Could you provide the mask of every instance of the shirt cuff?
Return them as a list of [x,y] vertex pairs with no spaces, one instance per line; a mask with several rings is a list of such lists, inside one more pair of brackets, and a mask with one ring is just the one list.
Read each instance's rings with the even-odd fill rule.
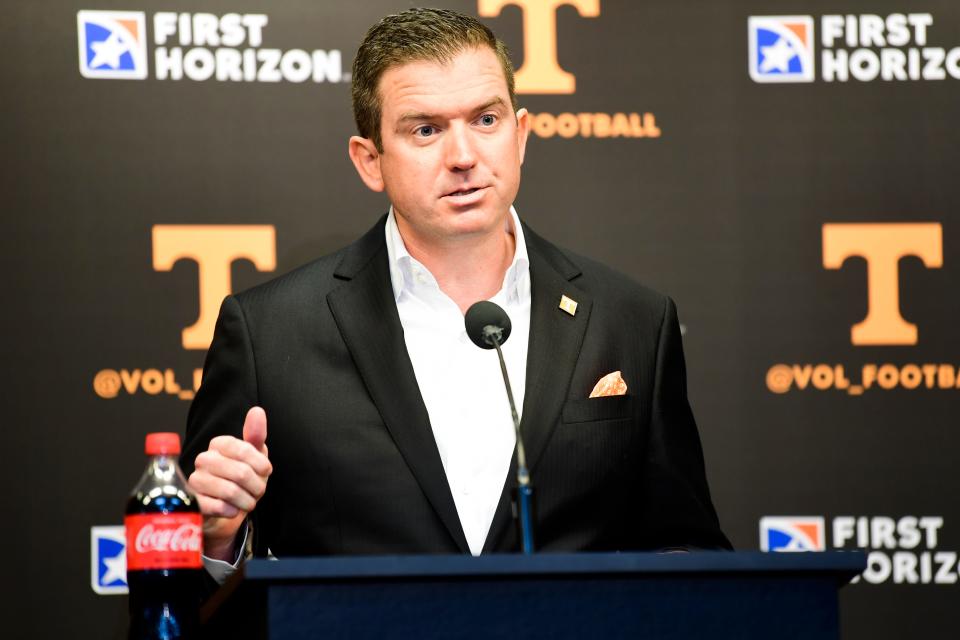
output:
[[243,525],[243,535],[240,544],[236,545],[235,557],[233,563],[217,559],[202,555],[203,564],[205,569],[208,573],[217,583],[222,585],[237,569],[246,556],[247,544],[250,526],[249,521],[245,521]]

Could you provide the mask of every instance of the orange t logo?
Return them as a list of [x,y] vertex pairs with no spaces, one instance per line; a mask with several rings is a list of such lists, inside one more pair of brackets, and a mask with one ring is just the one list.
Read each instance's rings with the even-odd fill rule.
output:
[[942,264],[942,226],[938,223],[863,223],[859,224],[824,224],[822,232],[823,246],[823,266],[828,269],[839,269],[849,256],[862,256],[867,262],[868,309],[867,318],[852,327],[851,336],[853,345],[912,345],[918,342],[918,327],[904,320],[900,312],[898,266],[899,260],[907,255],[918,256],[927,268],[940,268]]
[[219,307],[224,298],[231,293],[231,264],[238,259],[249,259],[259,271],[273,271],[276,267],[276,253],[275,230],[272,225],[155,225],[152,230],[153,254],[153,268],[158,271],[170,271],[175,263],[181,259],[189,259],[198,263],[199,281],[199,316],[196,322],[182,331],[182,341],[184,349],[207,349],[212,339]]
[[573,5],[582,17],[597,17],[600,13],[599,0],[478,0],[478,12],[481,17],[496,17],[505,5],[516,5],[521,8],[523,19],[524,62],[515,75],[516,92],[521,93],[548,94],[570,94],[575,92],[576,82],[574,75],[563,70],[557,62],[556,11],[562,5]]

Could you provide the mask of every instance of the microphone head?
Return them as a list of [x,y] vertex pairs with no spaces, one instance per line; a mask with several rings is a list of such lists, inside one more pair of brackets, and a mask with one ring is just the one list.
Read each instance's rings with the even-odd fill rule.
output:
[[465,326],[467,334],[473,343],[484,349],[494,349],[494,339],[502,346],[509,337],[511,330],[511,321],[505,311],[495,303],[488,301],[480,301],[470,306],[465,315]]

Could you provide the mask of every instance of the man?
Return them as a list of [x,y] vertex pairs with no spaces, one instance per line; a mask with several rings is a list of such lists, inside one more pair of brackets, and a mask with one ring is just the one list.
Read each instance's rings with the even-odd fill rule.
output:
[[[517,110],[511,66],[504,46],[477,20],[445,10],[414,9],[386,18],[368,32],[353,66],[353,102],[360,135],[350,138],[349,154],[362,180],[372,191],[386,191],[392,209],[363,238],[341,251],[224,301],[200,390],[189,414],[184,461],[204,515],[205,551],[211,571],[221,578],[241,558],[246,539],[255,554],[290,555],[515,551],[519,547],[510,514],[510,493],[515,483],[514,434],[496,357],[468,343],[462,314],[474,301],[491,299],[507,309],[515,329],[503,350],[522,412],[521,430],[538,499],[537,546],[543,550],[728,548],[709,497],[698,434],[686,397],[684,362],[674,303],[595,262],[563,252],[521,225],[511,205],[517,193],[530,120],[525,108]],[[597,380],[612,374],[623,395],[590,398]]]

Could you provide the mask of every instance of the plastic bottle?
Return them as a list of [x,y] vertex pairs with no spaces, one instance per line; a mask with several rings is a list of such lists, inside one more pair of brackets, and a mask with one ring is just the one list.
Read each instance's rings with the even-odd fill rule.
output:
[[146,469],[128,501],[125,518],[130,620],[129,640],[169,640],[195,638],[199,633],[199,612],[202,577],[202,519],[196,497],[189,491],[186,480],[176,461],[180,451],[180,439],[177,433],[153,433],[147,435],[145,451],[150,458]]

